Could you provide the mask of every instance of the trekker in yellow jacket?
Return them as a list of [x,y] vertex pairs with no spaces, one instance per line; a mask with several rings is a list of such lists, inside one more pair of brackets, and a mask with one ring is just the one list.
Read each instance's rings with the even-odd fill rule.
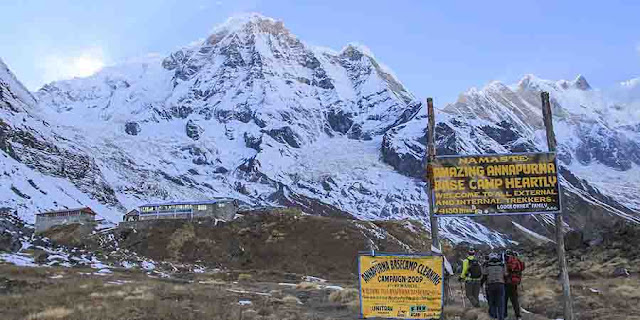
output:
[[475,258],[476,252],[473,248],[470,248],[468,252],[468,257],[463,260],[463,265],[462,272],[460,276],[460,281],[465,281],[465,292],[466,296],[471,302],[474,307],[480,307],[479,298],[479,294],[481,286],[482,273],[482,267],[479,261]]

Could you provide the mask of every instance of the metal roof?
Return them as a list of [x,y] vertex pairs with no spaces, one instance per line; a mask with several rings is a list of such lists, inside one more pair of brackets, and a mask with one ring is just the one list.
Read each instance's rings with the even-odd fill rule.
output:
[[236,199],[226,198],[222,198],[218,199],[209,200],[191,201],[183,201],[173,202],[157,203],[145,204],[138,207],[151,207],[167,205],[190,205],[209,204],[213,204],[225,202],[231,202],[235,200]]
[[50,211],[39,213],[35,215],[46,215],[59,213],[76,211],[80,211],[94,215],[96,215],[96,213],[89,207],[84,207],[80,208],[77,208],[65,209]]

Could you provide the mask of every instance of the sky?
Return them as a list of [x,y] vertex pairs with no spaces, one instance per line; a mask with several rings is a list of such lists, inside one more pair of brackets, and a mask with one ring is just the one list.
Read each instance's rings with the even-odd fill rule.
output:
[[180,47],[207,36],[212,28],[234,15],[250,12],[256,12],[284,21],[285,26],[305,43],[339,50],[348,43],[360,43],[370,48],[380,62],[390,67],[404,85],[418,98],[434,97],[436,104],[452,103],[460,93],[472,87],[481,87],[494,79],[511,85],[530,72],[544,79],[573,79],[579,74],[583,74],[594,88],[605,88],[640,75],[640,1],[465,1],[399,0],[341,1],[195,0],[116,0],[100,1],[0,0],[0,57],[30,90],[36,90],[49,81],[90,75],[102,67],[151,53],[168,54]]

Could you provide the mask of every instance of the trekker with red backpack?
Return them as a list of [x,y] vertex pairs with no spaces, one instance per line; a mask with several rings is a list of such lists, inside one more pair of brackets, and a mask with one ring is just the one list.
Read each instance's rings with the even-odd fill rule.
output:
[[516,319],[521,320],[521,315],[519,303],[518,286],[521,282],[522,278],[522,273],[525,268],[525,264],[518,257],[517,252],[510,250],[506,250],[506,268],[507,273],[505,285],[505,298],[504,317],[507,318],[508,310],[508,302],[510,299],[515,313]]

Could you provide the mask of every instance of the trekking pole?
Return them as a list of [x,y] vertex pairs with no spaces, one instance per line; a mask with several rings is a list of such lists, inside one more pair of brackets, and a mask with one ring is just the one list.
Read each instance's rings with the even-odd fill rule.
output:
[[466,308],[465,295],[465,291],[464,284],[465,283],[461,282],[461,297],[463,308]]

